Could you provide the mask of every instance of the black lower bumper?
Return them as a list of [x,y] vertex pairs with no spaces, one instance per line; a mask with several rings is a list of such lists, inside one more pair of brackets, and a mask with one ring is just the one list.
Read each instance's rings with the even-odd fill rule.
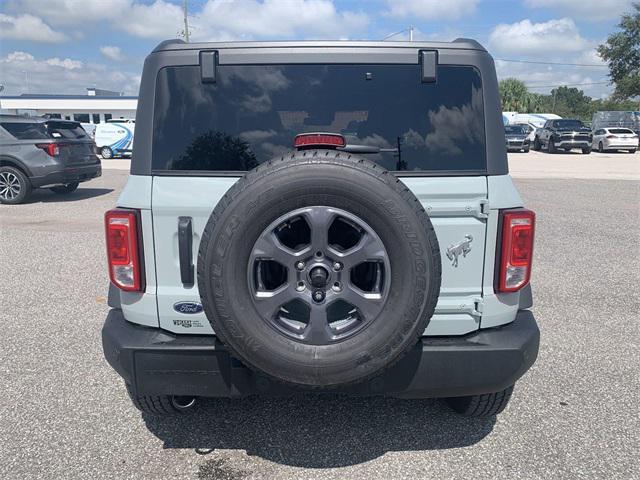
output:
[[57,185],[74,183],[76,182],[81,183],[102,176],[102,171],[101,164],[98,160],[96,164],[73,166],[66,167],[62,170],[51,173],[44,176],[30,178],[30,181],[33,187],[42,187],[52,185]]
[[[410,398],[432,398],[471,395],[500,391],[515,383],[531,366],[537,357],[539,342],[539,331],[531,311],[520,310],[514,322],[504,326],[481,331],[461,337],[425,337],[398,363],[383,374],[364,383],[334,390],[340,393],[359,395],[386,395]],[[157,328],[149,328],[126,322],[120,309],[112,309],[108,315],[102,333],[104,353],[108,362],[138,394],[157,395],[161,394],[221,397],[231,397],[255,394],[287,395],[305,390],[282,385],[248,369],[230,355],[223,345],[213,336],[197,336],[175,335]]]

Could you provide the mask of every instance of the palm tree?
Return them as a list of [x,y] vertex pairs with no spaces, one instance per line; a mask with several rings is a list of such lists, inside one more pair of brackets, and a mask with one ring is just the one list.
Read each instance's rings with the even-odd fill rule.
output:
[[499,88],[503,111],[520,111],[527,110],[529,93],[525,83],[515,78],[508,78],[500,81],[499,84]]

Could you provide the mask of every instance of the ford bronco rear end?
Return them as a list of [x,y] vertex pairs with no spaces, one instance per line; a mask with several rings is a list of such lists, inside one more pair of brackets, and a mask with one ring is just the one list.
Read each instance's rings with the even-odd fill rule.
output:
[[443,398],[462,415],[494,415],[506,406],[515,383],[537,359],[539,332],[531,311],[530,279],[535,215],[524,207],[508,171],[495,68],[490,55],[475,41],[461,39],[450,43],[356,42],[236,43],[186,44],[179,41],[162,42],[146,60],[141,85],[131,175],[116,208],[105,215],[110,276],[109,313],[102,332],[106,359],[123,378],[134,404],[146,413],[165,414],[184,411],[199,397],[289,394],[307,390],[417,398]]

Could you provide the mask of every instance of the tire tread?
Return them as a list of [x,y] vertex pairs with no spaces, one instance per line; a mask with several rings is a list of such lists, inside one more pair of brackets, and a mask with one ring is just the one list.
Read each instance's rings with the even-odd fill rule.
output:
[[159,416],[174,415],[181,413],[171,402],[171,397],[167,395],[139,395],[133,392],[132,388],[127,384],[127,392],[134,406],[143,413]]
[[496,415],[502,412],[506,407],[513,393],[514,386],[510,386],[504,390],[492,393],[460,397],[456,397],[445,399],[451,408],[461,415],[471,417],[484,417]]

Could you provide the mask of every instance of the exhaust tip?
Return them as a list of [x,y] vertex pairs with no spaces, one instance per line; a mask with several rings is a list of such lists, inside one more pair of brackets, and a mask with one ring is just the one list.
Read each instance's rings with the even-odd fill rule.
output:
[[195,405],[196,401],[196,397],[192,396],[173,396],[171,400],[174,407],[179,410],[187,410],[191,408]]

